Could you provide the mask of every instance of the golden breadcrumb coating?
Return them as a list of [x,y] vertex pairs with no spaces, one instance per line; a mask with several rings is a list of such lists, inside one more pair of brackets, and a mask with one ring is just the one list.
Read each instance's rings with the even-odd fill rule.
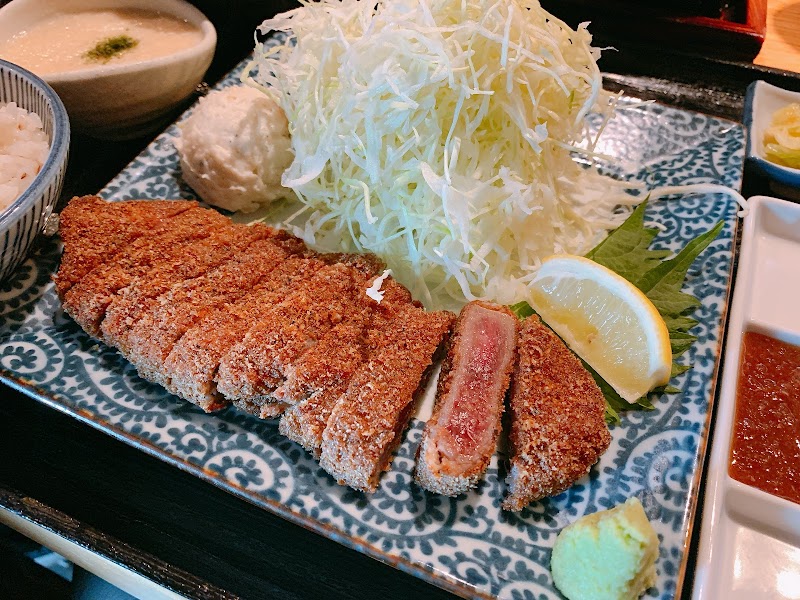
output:
[[151,232],[182,212],[197,206],[195,201],[131,201],[110,203],[97,196],[74,197],[59,215],[59,234],[65,246],[59,270],[53,278],[58,295],[62,300],[68,290],[92,270],[102,264],[113,261],[115,256],[136,239]]
[[286,382],[275,394],[295,400],[295,404],[286,410],[280,424],[280,433],[299,443],[317,457],[321,448],[322,434],[334,405],[345,390],[351,377],[385,341],[385,330],[400,311],[412,306],[417,306],[412,300],[409,291],[390,277],[384,281],[381,288],[384,293],[382,301],[378,303],[364,293],[362,297],[362,310],[357,312],[351,319],[337,326],[316,346],[304,354],[289,370]]
[[[321,254],[311,251],[297,238],[261,225],[246,227],[232,224],[226,217],[191,203],[140,202],[109,204],[97,199],[83,199],[66,211],[65,258],[56,280],[62,291],[65,310],[93,337],[102,334],[134,363],[141,374],[210,412],[232,403],[246,412],[268,419],[285,414],[280,429],[322,457],[322,464],[338,478],[358,489],[375,489],[380,473],[388,467],[442,338],[448,334],[455,316],[449,313],[427,313],[411,297],[408,290],[390,278],[382,280],[380,303],[366,293],[385,265],[373,255]],[[108,257],[96,252],[105,235],[114,251]]]
[[178,340],[191,328],[205,318],[219,311],[223,306],[237,301],[249,292],[282,261],[286,258],[287,254],[270,240],[258,240],[233,258],[204,276],[183,281],[158,298],[158,303],[139,316],[127,337],[130,349],[126,356],[137,368],[140,374],[150,380],[166,386],[171,378],[171,371],[166,366],[166,360]]
[[215,211],[199,208],[190,208],[156,228],[148,235],[137,238],[122,251],[110,263],[98,265],[65,293],[63,303],[65,311],[93,337],[100,337],[100,324],[105,315],[106,309],[117,296],[118,292],[133,282],[137,277],[145,275],[156,266],[170,265],[179,270],[185,263],[185,258],[194,243],[202,243],[203,239],[215,235],[225,234],[231,227],[230,221]]
[[287,368],[335,326],[345,320],[354,312],[359,289],[363,288],[367,280],[364,273],[346,264],[338,263],[321,268],[308,282],[264,314],[242,341],[234,346],[221,360],[217,380],[218,390],[229,399],[237,399],[274,401],[273,391],[284,381]]
[[341,483],[361,491],[370,492],[377,489],[379,475],[391,465],[393,451],[400,440],[414,407],[415,394],[424,382],[437,348],[452,326],[455,316],[448,312],[426,312],[415,307],[409,307],[392,320],[384,333],[384,343],[352,378],[347,389],[334,406],[324,431],[320,459],[320,464]]
[[502,505],[504,510],[519,511],[533,501],[562,492],[587,473],[609,445],[611,437],[604,418],[605,403],[602,393],[591,375],[560,339],[534,315],[524,321],[520,332],[518,346],[519,356],[513,379],[510,406],[512,424],[509,439],[511,454],[511,469],[507,480],[510,492]]
[[133,364],[138,362],[130,358],[136,351],[140,343],[136,338],[138,333],[153,326],[153,313],[167,302],[177,309],[177,302],[168,300],[174,289],[192,288],[203,283],[210,274],[219,272],[220,268],[227,264],[235,263],[244,251],[256,241],[269,237],[274,230],[265,226],[251,227],[236,225],[232,230],[219,232],[192,246],[192,253],[178,264],[168,262],[154,266],[144,275],[138,277],[128,286],[119,292],[107,309],[101,326],[104,342],[117,347]]
[[281,402],[264,402],[258,403],[247,400],[234,400],[233,405],[240,410],[249,414],[265,420],[275,418],[282,415],[289,405]]
[[295,256],[286,260],[272,269],[256,287],[236,302],[228,303],[187,331],[173,347],[165,363],[165,367],[171,374],[167,388],[172,392],[205,408],[228,404],[229,400],[224,399],[217,391],[215,379],[221,358],[236,344],[240,342],[263,315],[325,265],[322,261]]

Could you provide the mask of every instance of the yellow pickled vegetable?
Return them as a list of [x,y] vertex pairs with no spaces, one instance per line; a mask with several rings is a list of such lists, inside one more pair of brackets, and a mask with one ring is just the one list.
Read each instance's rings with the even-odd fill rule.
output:
[[776,111],[773,116],[772,121],[764,136],[764,144],[765,156],[768,160],[777,164],[793,168],[800,169],[800,103],[792,103]]

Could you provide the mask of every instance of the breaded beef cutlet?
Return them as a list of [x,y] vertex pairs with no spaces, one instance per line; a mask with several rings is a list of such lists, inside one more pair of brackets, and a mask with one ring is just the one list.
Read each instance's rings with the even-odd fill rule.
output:
[[231,400],[247,400],[255,403],[276,401],[272,392],[285,380],[286,369],[306,351],[314,345],[331,329],[354,313],[359,292],[365,289],[368,278],[364,271],[344,263],[336,263],[320,269],[308,282],[264,314],[242,341],[235,345],[221,360],[217,378],[218,391]]
[[266,402],[258,404],[247,400],[234,401],[234,406],[242,411],[262,419],[267,420],[280,417],[289,406],[289,405],[282,402]]
[[463,308],[456,323],[439,377],[434,408],[425,428],[417,455],[416,479],[420,486],[429,491],[450,496],[456,496],[476,486],[490,463],[502,426],[501,420],[507,391],[516,359],[518,320],[507,307],[475,300]]
[[401,308],[414,303],[408,290],[390,278],[382,282],[383,300],[379,303],[366,294],[366,289],[372,285],[376,278],[372,278],[358,294],[354,301],[354,308],[349,317],[337,325],[286,369],[286,379],[274,394],[276,398],[294,404],[327,387],[338,384],[347,379],[363,361],[370,350],[367,346],[367,337],[369,329],[382,328],[393,313]]
[[331,265],[338,264],[349,265],[369,277],[380,275],[386,267],[385,262],[381,259],[373,254],[368,253],[364,254],[344,253],[332,253],[322,254],[316,253],[317,257]]
[[221,265],[202,276],[178,283],[151,303],[149,310],[135,315],[135,322],[130,328],[126,338],[128,350],[125,355],[137,368],[141,376],[166,387],[171,379],[171,373],[165,363],[176,341],[198,322],[220,310],[223,306],[237,301],[252,290],[267,274],[290,255],[268,238],[256,241]]
[[298,443],[318,457],[322,442],[322,435],[333,407],[346,389],[352,376],[385,341],[384,332],[398,312],[414,305],[409,291],[390,277],[382,283],[383,299],[379,304],[364,293],[362,300],[363,310],[357,313],[357,317],[337,326],[314,347],[308,351],[289,369],[286,383],[274,394],[279,398],[289,397],[293,403],[284,413],[279,428],[280,433]]
[[169,293],[176,286],[193,286],[197,279],[217,270],[220,266],[235,260],[255,242],[270,237],[275,230],[265,226],[233,225],[230,229],[218,231],[188,247],[186,255],[175,261],[163,261],[149,269],[147,273],[137,277],[118,293],[106,310],[106,314],[101,324],[101,331],[105,342],[116,347],[127,357],[135,352],[136,342],[131,339],[135,332],[152,324],[151,314],[164,300],[163,296]]
[[509,440],[511,455],[511,469],[507,479],[509,493],[502,505],[504,510],[519,511],[531,502],[562,492],[587,473],[609,445],[611,437],[604,418],[604,397],[591,375],[560,339],[534,315],[523,321],[518,342],[518,363],[513,376],[510,406],[512,422]]
[[59,233],[65,247],[58,273],[53,277],[57,293],[62,300],[69,289],[97,266],[115,260],[116,255],[137,238],[151,233],[179,214],[197,206],[195,201],[142,201],[108,202],[97,196],[74,197],[59,215]]
[[349,379],[319,390],[295,405],[287,405],[282,414],[279,426],[279,433],[302,446],[319,460],[322,446],[322,437],[331,413],[337,402],[347,390],[349,385]]
[[455,316],[448,312],[427,312],[415,307],[409,307],[398,314],[390,323],[384,332],[384,343],[353,376],[346,390],[338,400],[331,413],[324,431],[320,459],[320,465],[340,482],[360,491],[370,492],[376,490],[380,474],[390,466],[393,452],[399,442],[413,410],[415,395],[424,383],[439,344],[451,329]]
[[137,277],[144,276],[157,265],[171,264],[180,269],[193,245],[211,236],[225,236],[232,228],[229,220],[215,211],[199,208],[190,208],[154,229],[150,235],[139,237],[126,247],[112,262],[97,266],[66,292],[63,301],[64,310],[88,333],[94,337],[100,337],[100,324],[107,308],[115,298],[120,290],[131,284]]
[[[248,293],[235,302],[226,304],[213,314],[207,316],[184,334],[173,347],[165,363],[165,369],[172,374],[166,389],[210,411],[230,403],[218,393],[215,380],[221,359],[233,346],[242,340],[250,329],[260,321],[262,315],[313,276],[325,264],[319,260],[293,256],[275,267]],[[259,414],[260,410],[242,402],[241,408],[251,413]]]
[[[254,402],[245,400],[235,402],[236,406],[263,419],[273,418],[282,414],[298,402],[312,395],[324,405],[323,397],[329,398],[344,391],[344,386],[357,367],[365,361],[364,345],[367,323],[373,316],[373,312],[378,304],[366,294],[366,289],[374,280],[373,276],[364,286],[363,294],[357,290],[355,298],[344,319],[301,353],[296,360],[287,364],[284,371],[284,381],[269,397],[261,398]],[[327,254],[319,256],[329,265],[338,264],[353,267],[357,272],[353,273],[357,286],[364,276],[369,277],[385,270],[385,263],[371,254]],[[317,454],[319,453],[304,443],[301,433],[298,438],[290,428],[284,434]],[[392,281],[394,287],[402,289],[402,298],[411,303],[410,292]],[[253,407],[261,405],[260,411],[253,413]]]
[[370,312],[366,309],[357,311],[352,316],[336,325],[313,346],[285,369],[286,378],[281,386],[274,391],[273,395],[276,400],[294,404],[303,400],[323,389],[337,385],[348,378],[365,359],[365,339]]

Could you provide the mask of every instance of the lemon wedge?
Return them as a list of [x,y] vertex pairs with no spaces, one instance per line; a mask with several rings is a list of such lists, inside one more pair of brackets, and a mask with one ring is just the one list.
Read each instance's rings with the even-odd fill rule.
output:
[[568,255],[556,255],[545,260],[529,286],[529,302],[546,323],[624,399],[632,403],[654,388],[667,383],[670,377],[672,357],[668,330],[658,311],[649,299],[636,287],[618,274],[587,258]]

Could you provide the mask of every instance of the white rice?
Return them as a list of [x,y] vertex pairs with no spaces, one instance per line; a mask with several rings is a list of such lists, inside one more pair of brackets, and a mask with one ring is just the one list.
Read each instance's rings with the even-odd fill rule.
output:
[[5,210],[29,186],[47,158],[49,150],[49,141],[43,130],[40,117],[34,113],[29,113],[12,102],[0,106],[0,211]]

